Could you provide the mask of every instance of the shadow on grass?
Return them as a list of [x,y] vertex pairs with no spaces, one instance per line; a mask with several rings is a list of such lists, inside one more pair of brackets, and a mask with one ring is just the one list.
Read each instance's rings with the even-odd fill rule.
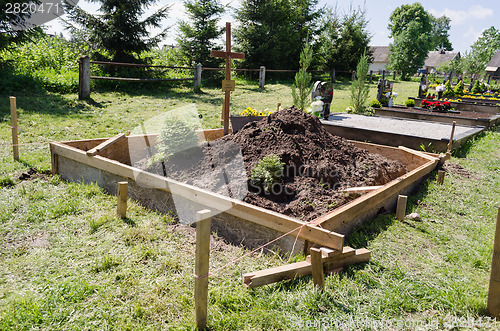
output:
[[471,149],[477,141],[485,137],[488,131],[483,131],[474,137],[465,142],[461,147],[451,153],[456,157],[459,158],[465,158],[470,151]]
[[126,224],[132,227],[136,227],[137,224],[136,223],[134,220],[127,217],[123,218],[122,217],[122,221]]
[[[380,214],[371,221],[365,223],[356,229],[346,238],[345,245],[355,248],[363,248],[368,246],[371,241],[378,237],[381,233],[385,231],[396,222],[395,217],[393,213]],[[429,186],[430,182],[435,181],[437,176],[437,171],[432,171],[422,183],[417,190],[408,196],[407,207],[407,212],[412,212],[412,211],[418,203],[418,201],[422,201],[429,193]],[[407,225],[415,228],[415,225],[411,223],[404,221],[402,222]]]

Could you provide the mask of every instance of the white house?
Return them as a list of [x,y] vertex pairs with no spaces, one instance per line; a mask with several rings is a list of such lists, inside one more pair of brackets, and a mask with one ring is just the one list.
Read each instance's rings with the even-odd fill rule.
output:
[[426,58],[424,65],[424,69],[428,72],[426,73],[430,73],[438,67],[443,63],[448,62],[455,59],[460,59],[460,52],[453,52],[442,50],[438,51],[429,51],[427,59]]
[[374,72],[377,73],[387,69],[386,67],[388,63],[389,53],[389,47],[387,46],[370,46],[370,49],[373,55],[373,62],[369,65],[369,70]]

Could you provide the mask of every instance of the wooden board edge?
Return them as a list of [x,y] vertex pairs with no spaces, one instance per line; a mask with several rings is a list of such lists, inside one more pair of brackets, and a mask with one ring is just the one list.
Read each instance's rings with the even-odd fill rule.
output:
[[[245,288],[254,288],[274,283],[285,280],[292,280],[296,278],[312,274],[312,267],[310,261],[304,261],[262,270],[260,270],[255,272],[245,273],[242,278]],[[337,271],[341,267],[354,264],[368,262],[371,257],[371,251],[364,248],[353,250],[352,254],[341,258],[327,259],[323,259],[324,270],[327,272]]]

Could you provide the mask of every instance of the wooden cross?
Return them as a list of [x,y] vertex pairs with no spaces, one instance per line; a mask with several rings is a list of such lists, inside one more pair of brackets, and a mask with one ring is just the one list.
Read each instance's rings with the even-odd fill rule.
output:
[[223,113],[222,115],[224,126],[223,132],[226,136],[229,132],[229,120],[230,98],[230,92],[235,90],[235,81],[231,79],[231,58],[240,59],[245,59],[245,53],[231,53],[231,23],[226,21],[226,51],[222,51],[212,50],[210,54],[213,57],[224,58],[226,59],[225,72],[225,80],[222,81],[222,89],[225,93],[223,108]]

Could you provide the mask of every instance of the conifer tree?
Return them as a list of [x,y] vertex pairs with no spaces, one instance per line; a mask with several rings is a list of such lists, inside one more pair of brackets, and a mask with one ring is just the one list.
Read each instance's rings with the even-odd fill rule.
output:
[[184,3],[190,21],[179,21],[179,28],[180,34],[177,39],[177,43],[183,57],[188,65],[195,65],[200,63],[204,66],[217,66],[221,61],[218,59],[210,57],[210,50],[220,48],[216,47],[215,40],[220,37],[225,30],[217,26],[220,16],[224,13],[224,9],[218,0],[185,0]]
[[75,30],[83,29],[90,43],[96,47],[105,49],[109,54],[110,60],[118,62],[137,62],[137,54],[149,50],[160,42],[166,35],[166,29],[163,29],[158,35],[151,37],[148,30],[150,28],[162,28],[161,23],[162,19],[167,17],[169,6],[164,6],[148,17],[144,19],[141,18],[147,8],[157,2],[157,0],[92,0],[90,1],[100,3],[99,14],[94,15],[87,12],[77,6],[69,8],[69,14],[70,20],[76,25],[70,25],[69,28]]

